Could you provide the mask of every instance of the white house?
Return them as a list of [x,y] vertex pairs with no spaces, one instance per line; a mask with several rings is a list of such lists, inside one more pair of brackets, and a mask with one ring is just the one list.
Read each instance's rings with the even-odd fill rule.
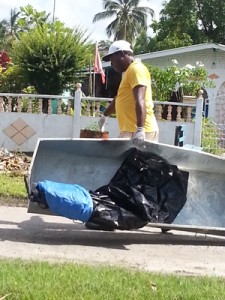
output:
[[[173,65],[172,59],[176,59],[178,62],[178,66],[183,67],[189,64],[195,66],[196,62],[200,62],[204,64],[204,68],[208,71],[209,77],[215,81],[215,88],[210,88],[206,89],[209,101],[209,107],[208,116],[214,118],[217,123],[221,122],[225,123],[225,45],[218,44],[212,43],[206,43],[204,44],[200,44],[189,46],[166,50],[149,53],[138,55],[135,57],[142,60],[145,64],[154,65],[163,68]],[[102,65],[105,67],[109,65],[106,63]]]

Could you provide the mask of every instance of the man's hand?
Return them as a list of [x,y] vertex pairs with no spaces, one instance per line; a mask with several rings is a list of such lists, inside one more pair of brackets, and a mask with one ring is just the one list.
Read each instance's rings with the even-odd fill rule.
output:
[[102,131],[103,133],[105,125],[108,118],[108,117],[103,115],[103,116],[99,119],[98,124],[101,132]]
[[132,138],[132,142],[136,145],[138,146],[142,144],[143,144],[143,143],[145,139],[145,132],[143,127],[137,127],[137,131],[134,134]]

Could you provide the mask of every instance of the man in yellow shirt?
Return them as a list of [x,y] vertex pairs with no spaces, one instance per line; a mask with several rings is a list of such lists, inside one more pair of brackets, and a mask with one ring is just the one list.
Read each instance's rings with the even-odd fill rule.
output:
[[154,117],[151,84],[151,76],[146,66],[141,62],[134,59],[130,43],[124,40],[114,41],[110,47],[107,55],[103,57],[103,61],[111,61],[111,65],[117,72],[122,73],[122,79],[116,96],[107,108],[99,121],[99,126],[101,130],[104,126],[108,116],[115,113],[118,120],[121,138],[131,138],[135,144],[140,144],[145,140],[154,141],[158,142],[158,134],[159,130],[155,116]]

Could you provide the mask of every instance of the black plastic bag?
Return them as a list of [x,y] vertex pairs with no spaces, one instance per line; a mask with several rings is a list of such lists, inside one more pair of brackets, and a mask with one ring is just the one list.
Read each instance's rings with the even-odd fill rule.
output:
[[[172,223],[184,205],[186,200],[188,177],[188,172],[181,171],[175,166],[171,165],[163,158],[153,153],[147,152],[143,152],[135,148],[129,151],[128,155],[108,185],[102,187],[95,191],[100,197],[94,208],[92,215],[88,222],[99,224],[101,218],[101,228],[105,225],[107,230],[109,219],[111,224],[118,224],[118,220],[120,220],[124,217],[125,223],[120,222],[119,229],[133,229],[149,222],[160,223]],[[104,196],[108,199],[107,205],[102,200]],[[119,226],[115,225],[115,229]]]
[[137,229],[142,227],[146,225],[147,223],[131,212],[119,206],[108,197],[105,193],[103,194],[99,191],[95,192],[91,192],[90,194],[92,198],[94,207],[93,206],[93,211],[91,216],[88,221],[84,224],[91,229],[112,230],[116,229],[123,230]]

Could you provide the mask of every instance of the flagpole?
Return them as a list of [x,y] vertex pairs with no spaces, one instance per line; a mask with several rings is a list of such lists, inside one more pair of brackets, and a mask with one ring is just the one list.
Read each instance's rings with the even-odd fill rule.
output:
[[92,74],[92,60],[90,55],[89,64],[89,95],[92,96],[93,87]]
[[95,91],[96,79],[95,74],[96,74],[94,70],[93,75],[93,97],[95,97]]
[[53,24],[55,20],[55,10],[56,0],[54,0],[53,13]]

